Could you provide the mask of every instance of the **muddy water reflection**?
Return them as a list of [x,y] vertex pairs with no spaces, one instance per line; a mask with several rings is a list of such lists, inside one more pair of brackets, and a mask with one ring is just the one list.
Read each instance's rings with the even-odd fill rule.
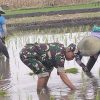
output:
[[[70,89],[66,86],[64,84],[57,75],[56,69],[53,71],[49,80],[48,86],[49,88],[47,92],[43,94],[37,95],[36,89],[37,77],[36,75],[30,76],[29,73],[33,72],[21,62],[19,58],[19,53],[23,46],[27,43],[32,43],[36,42],[43,43],[51,42],[55,42],[60,41],[58,42],[65,44],[63,45],[67,45],[73,42],[76,43],[85,35],[89,34],[87,33],[76,33],[72,34],[59,34],[49,35],[31,34],[17,35],[10,37],[6,44],[7,44],[8,50],[10,54],[10,58],[9,65],[5,60],[3,57],[1,61],[0,59],[0,71],[2,78],[0,82],[0,87],[5,89],[6,86],[7,90],[6,88],[7,94],[7,96],[5,97],[0,98],[0,100],[95,100],[96,94],[100,84],[100,80],[99,76],[100,70],[99,72],[100,64],[100,57],[92,70],[92,71],[96,78],[92,79],[87,78],[81,70],[81,68],[74,62],[76,61],[65,62],[65,68],[73,67],[77,67],[79,69],[79,73],[75,75],[71,74],[68,74],[69,77],[76,86],[77,87],[77,91],[74,92],[69,90]],[[82,60],[86,63],[88,58],[86,58]],[[96,85],[93,84],[95,83]]]

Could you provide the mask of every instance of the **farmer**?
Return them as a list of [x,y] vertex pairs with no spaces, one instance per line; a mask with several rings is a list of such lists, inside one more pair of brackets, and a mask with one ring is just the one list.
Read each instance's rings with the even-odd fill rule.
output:
[[5,37],[7,34],[6,22],[5,17],[1,14],[5,14],[5,13],[1,7],[0,8],[0,36],[1,40],[5,43]]
[[47,84],[47,83],[51,73],[54,67],[57,68],[57,72],[60,77],[67,86],[72,90],[76,89],[75,88],[75,87],[66,75],[64,69],[64,63],[66,56],[66,49],[63,45],[63,44],[58,43],[54,43],[42,44],[35,43],[33,44],[26,44],[24,48],[21,50],[20,54],[20,58],[24,64],[28,66],[32,71],[33,69],[34,74],[37,74],[38,75],[37,90],[39,92],[48,85]]
[[[90,72],[94,65],[97,60],[98,57],[100,53],[100,27],[96,26],[94,26],[90,36],[85,37],[78,43],[77,48],[75,44],[73,44],[73,43],[68,46],[67,51],[68,51],[67,53],[67,57],[66,55],[67,60],[69,60],[73,58],[74,55],[76,61],[82,68],[84,72],[86,72],[87,75],[91,77],[92,77],[91,73]],[[89,56],[90,58],[88,61],[87,65],[84,64],[84,62],[83,64],[81,60],[83,56]]]

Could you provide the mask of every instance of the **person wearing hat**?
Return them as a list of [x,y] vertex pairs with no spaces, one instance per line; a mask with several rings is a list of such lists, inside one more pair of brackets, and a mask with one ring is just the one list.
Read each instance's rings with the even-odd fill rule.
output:
[[5,42],[5,37],[7,34],[6,21],[5,17],[1,14],[5,14],[5,13],[1,7],[0,8],[0,37],[4,44]]
[[4,16],[2,16],[2,14],[6,14],[5,13],[1,7],[0,8],[0,53],[2,53],[7,57],[5,58],[9,59],[9,54],[6,46],[5,45],[5,37],[7,33],[6,25],[6,21]]
[[[84,37],[81,41],[80,40],[77,46],[74,44],[73,43],[68,46],[68,50],[66,58],[68,59],[66,60],[70,60],[73,58],[73,54],[74,55],[76,62],[81,66],[83,70],[90,78],[94,76],[90,73],[92,72],[90,72],[98,58],[98,57],[100,54],[100,27],[95,25],[93,28],[90,36],[88,36]],[[82,57],[83,57],[85,56],[90,57],[90,58],[87,63],[87,65],[86,65],[81,61]]]
[[22,50],[21,50],[20,54],[20,58],[23,63],[31,69],[34,73],[38,75],[37,89],[38,93],[40,91],[47,86],[47,83],[51,73],[54,67],[57,69],[57,72],[60,77],[65,84],[72,90],[75,90],[75,87],[69,79],[65,73],[64,68],[64,62],[66,58],[66,49],[63,44],[57,43],[42,43],[44,44],[40,43],[41,44],[37,43],[32,43],[34,44],[26,44]]

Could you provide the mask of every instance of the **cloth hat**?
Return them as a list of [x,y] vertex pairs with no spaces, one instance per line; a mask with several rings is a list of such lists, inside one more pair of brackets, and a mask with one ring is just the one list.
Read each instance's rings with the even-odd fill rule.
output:
[[2,7],[0,7],[0,14],[5,14],[4,9],[3,11]]

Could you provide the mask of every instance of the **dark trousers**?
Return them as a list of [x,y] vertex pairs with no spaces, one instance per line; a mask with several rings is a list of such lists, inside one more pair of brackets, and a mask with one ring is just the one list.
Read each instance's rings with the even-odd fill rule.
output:
[[94,65],[97,60],[100,53],[100,51],[96,56],[95,58],[95,56],[91,56],[87,64],[87,67],[90,72],[91,70],[92,69]]
[[3,38],[0,38],[5,45],[5,37],[1,37]]

